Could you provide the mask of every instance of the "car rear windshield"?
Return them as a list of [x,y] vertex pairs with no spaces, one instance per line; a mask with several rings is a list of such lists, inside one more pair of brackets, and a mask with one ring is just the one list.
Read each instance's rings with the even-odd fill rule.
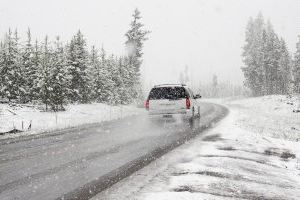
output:
[[172,100],[178,99],[187,98],[187,94],[185,88],[181,87],[160,87],[158,88],[153,88],[150,92],[149,96],[149,100],[167,99],[174,99]]

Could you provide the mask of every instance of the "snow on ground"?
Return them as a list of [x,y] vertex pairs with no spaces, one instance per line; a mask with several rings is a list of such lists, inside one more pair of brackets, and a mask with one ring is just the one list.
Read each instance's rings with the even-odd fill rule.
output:
[[[27,133],[7,134],[0,136],[0,139],[15,137],[22,135],[26,135],[39,133],[47,131],[51,131],[66,128],[74,127],[85,124],[90,124],[113,120],[122,118],[126,116],[133,115],[139,113],[141,109],[136,108],[136,106],[111,106],[104,104],[96,103],[91,104],[84,104],[70,105],[66,106],[66,111],[56,112],[44,112],[39,109],[35,107],[24,106],[16,106],[12,107],[7,104],[0,104],[0,133],[6,132],[11,130],[15,128],[19,130],[23,130]],[[28,128],[31,123],[31,130],[28,132]],[[23,122],[23,128],[21,127]]]
[[228,105],[231,109],[235,108],[239,110],[239,116],[238,123],[244,128],[248,130],[265,136],[267,135],[272,137],[290,140],[295,141],[300,140],[300,114],[294,113],[293,110],[296,110],[300,105],[300,97],[287,98],[286,96],[274,96],[267,96],[258,98],[254,98],[244,99],[232,101],[225,100],[222,104]]
[[175,199],[287,199],[300,199],[300,146],[298,140],[300,136],[300,113],[293,113],[293,105],[289,104],[297,100],[290,100],[283,96],[268,96],[258,98],[218,101],[229,108],[230,113],[218,126],[202,134],[194,140],[190,141],[147,166],[133,175],[119,182],[109,189],[97,195],[94,199],[134,199],[143,200],[154,199],[158,200]]

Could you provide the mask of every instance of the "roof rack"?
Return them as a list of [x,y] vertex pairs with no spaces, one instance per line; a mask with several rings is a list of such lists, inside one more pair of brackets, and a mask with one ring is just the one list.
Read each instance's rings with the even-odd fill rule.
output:
[[158,84],[160,85],[156,85],[153,87],[167,86],[167,85],[174,86],[188,86],[185,84]]

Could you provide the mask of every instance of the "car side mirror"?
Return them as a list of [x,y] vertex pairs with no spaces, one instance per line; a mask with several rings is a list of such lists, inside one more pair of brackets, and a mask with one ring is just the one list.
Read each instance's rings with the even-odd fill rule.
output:
[[201,95],[199,94],[197,94],[193,97],[196,99],[197,99],[201,98]]

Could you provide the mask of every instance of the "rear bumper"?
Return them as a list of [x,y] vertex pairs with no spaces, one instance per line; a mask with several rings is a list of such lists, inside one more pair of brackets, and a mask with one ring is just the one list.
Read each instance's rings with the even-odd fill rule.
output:
[[150,119],[160,119],[173,118],[190,119],[192,116],[192,110],[188,109],[190,110],[186,109],[188,110],[177,112],[164,112],[152,111],[148,111],[148,115]]

